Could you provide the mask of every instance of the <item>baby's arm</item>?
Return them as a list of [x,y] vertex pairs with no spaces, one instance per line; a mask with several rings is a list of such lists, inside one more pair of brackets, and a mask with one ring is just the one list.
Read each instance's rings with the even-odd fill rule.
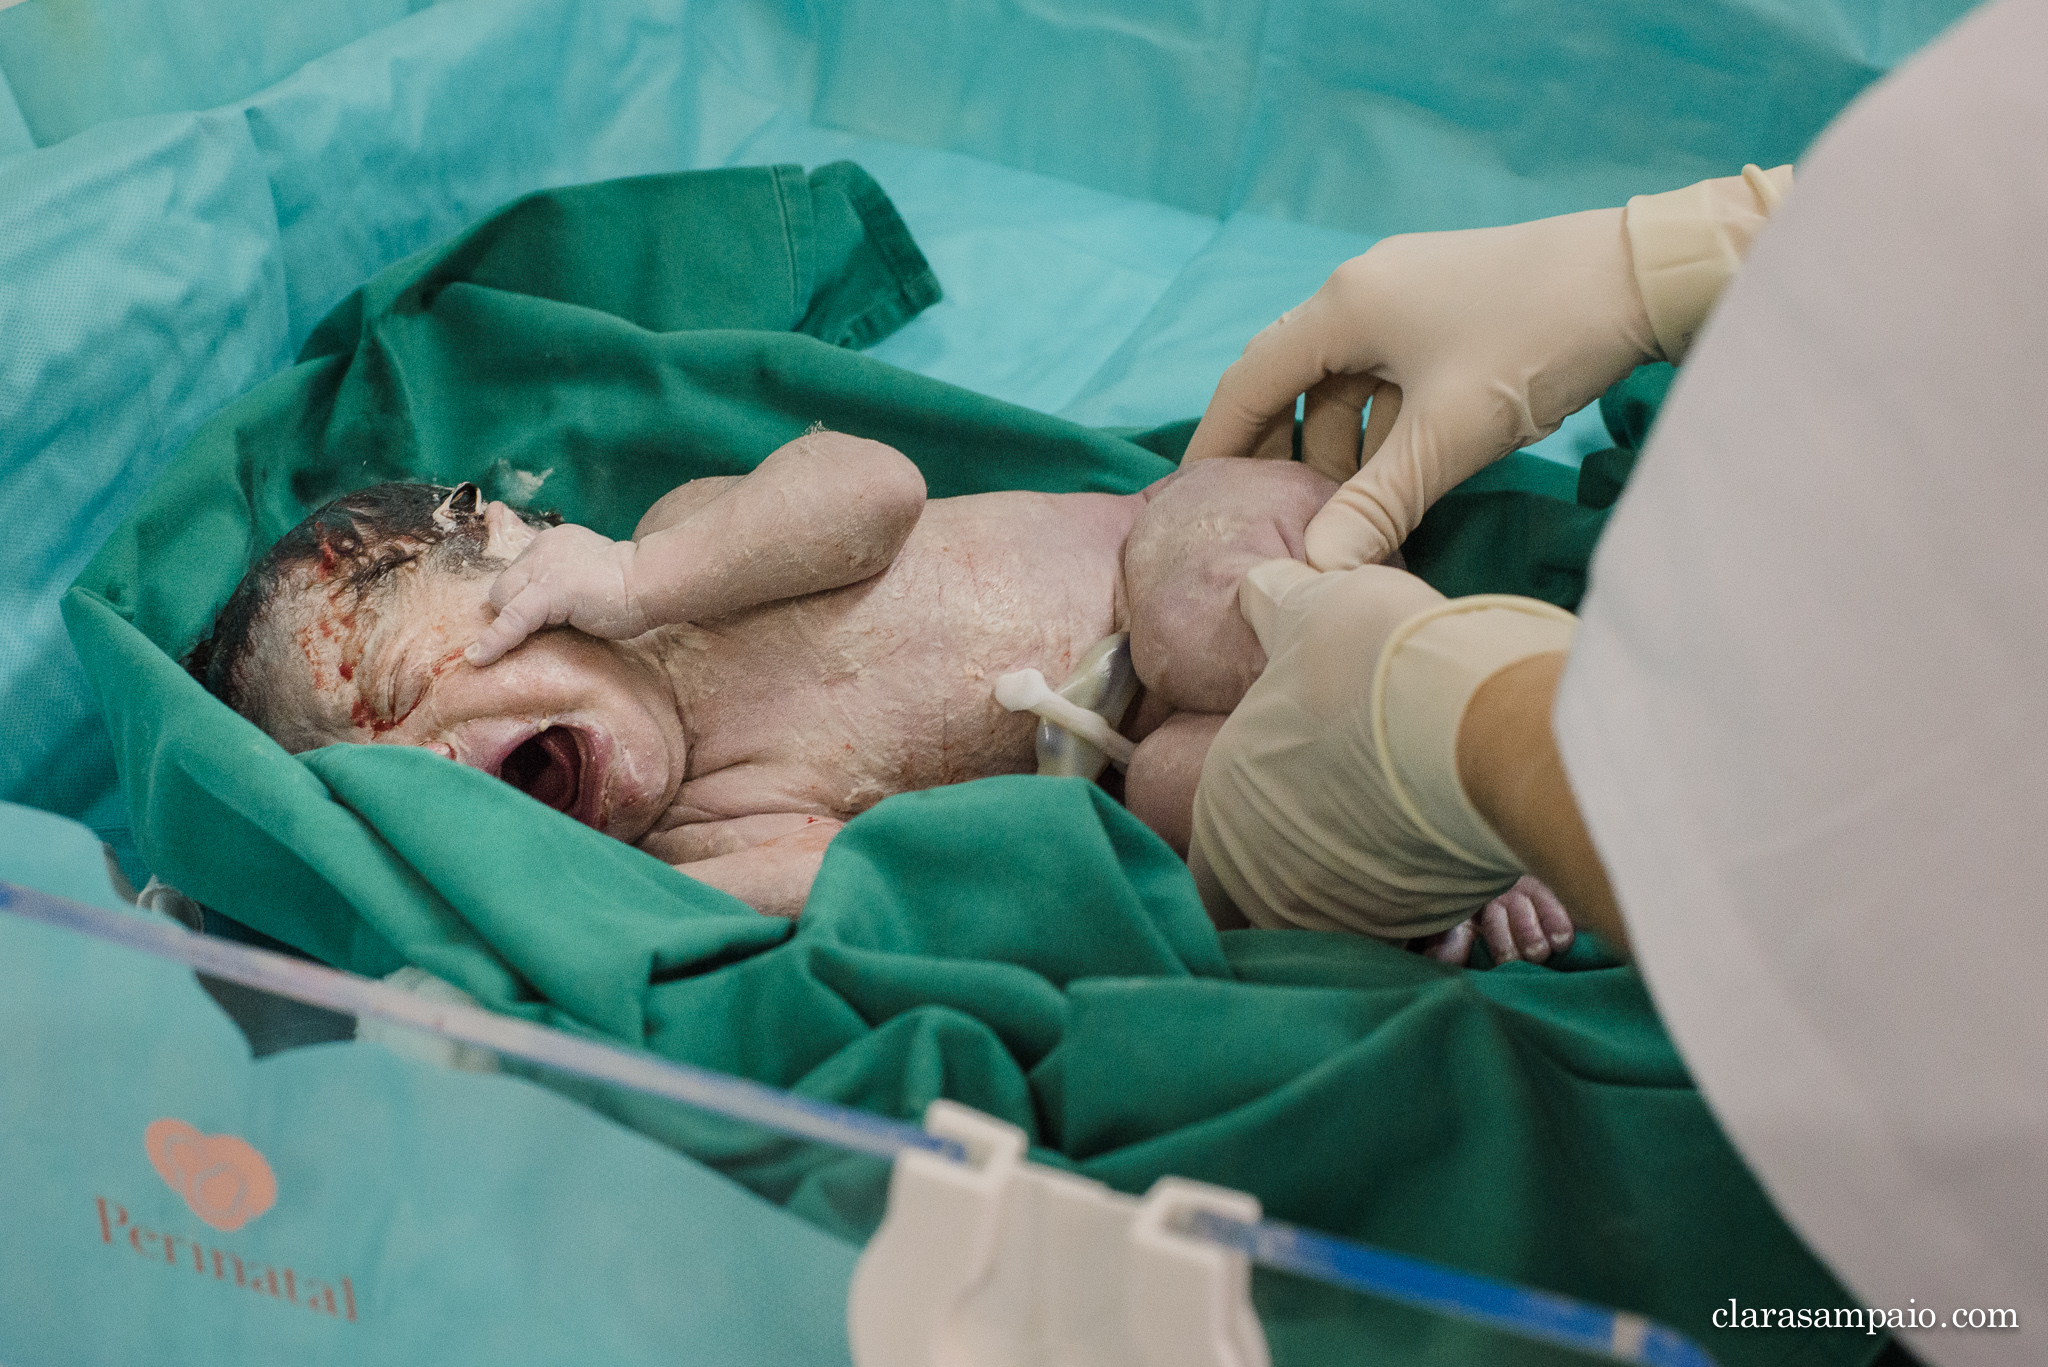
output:
[[638,847],[670,862],[678,871],[736,897],[763,914],[793,918],[799,917],[830,841],[844,826],[835,818],[795,814],[766,814],[676,828],[644,839]]
[[917,522],[926,495],[922,476],[910,460],[886,444],[820,431],[782,446],[744,478],[691,482],[665,497],[643,518],[633,542],[613,542],[588,529],[567,524],[541,532],[493,585],[490,596],[499,613],[467,654],[472,665],[487,665],[543,626],[569,624],[592,634],[622,640],[664,624],[709,620],[757,605],[854,584],[886,569]]
[[840,587],[868,578],[888,567],[920,516],[925,498],[924,478],[910,459],[885,444],[839,433],[816,432],[782,446],[751,473],[702,498],[693,483],[671,493],[649,510],[636,530],[635,591],[656,623],[707,620],[760,604]]

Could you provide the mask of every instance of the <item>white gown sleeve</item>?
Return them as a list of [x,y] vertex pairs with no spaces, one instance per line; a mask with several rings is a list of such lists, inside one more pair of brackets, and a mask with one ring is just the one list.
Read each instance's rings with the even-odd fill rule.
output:
[[2016,1309],[2020,1331],[1941,1329],[1906,1335],[1916,1353],[1943,1366],[2048,1361],[2048,0],[2005,0],[1974,15],[1852,107],[1822,139],[1694,350],[1600,548],[1555,718],[1569,776],[1615,887],[1656,1003],[1723,1126],[1791,1222],[1866,1304],[1948,1318],[1959,1308]]

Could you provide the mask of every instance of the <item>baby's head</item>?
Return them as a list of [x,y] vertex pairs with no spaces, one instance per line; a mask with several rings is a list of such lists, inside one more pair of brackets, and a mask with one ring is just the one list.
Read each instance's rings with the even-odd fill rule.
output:
[[591,825],[630,840],[651,823],[682,780],[683,741],[672,689],[642,654],[568,630],[541,633],[492,666],[478,671],[465,663],[461,653],[491,619],[490,584],[544,526],[560,521],[485,502],[476,486],[387,483],[346,495],[317,509],[269,550],[245,576],[185,665],[208,689],[294,754],[338,742],[409,744],[484,770]]
[[[510,562],[522,539],[504,527],[493,546],[491,509],[474,483],[448,487],[416,483],[384,483],[346,495],[321,506],[285,535],[250,569],[215,619],[213,633],[195,646],[184,664],[203,685],[294,753],[352,737],[368,706],[355,689],[335,689],[335,683],[351,683],[386,626],[467,581],[487,581]],[[513,515],[516,525],[537,529],[560,521],[558,516]],[[349,705],[336,726],[335,701]]]

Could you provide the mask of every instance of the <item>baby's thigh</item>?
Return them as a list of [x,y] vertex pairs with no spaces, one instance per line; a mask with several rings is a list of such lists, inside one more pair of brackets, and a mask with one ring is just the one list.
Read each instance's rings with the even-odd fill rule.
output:
[[1214,714],[1176,713],[1139,742],[1125,775],[1124,802],[1128,810],[1169,844],[1185,860],[1192,832],[1192,807],[1204,759],[1226,717]]
[[1265,655],[1237,607],[1237,588],[1246,570],[1269,559],[1304,557],[1303,531],[1338,486],[1313,470],[1293,462],[1219,459],[1200,462],[1164,479],[1147,491],[1147,502],[1124,546],[1123,575],[1129,609],[1133,665],[1142,683],[1178,711],[1228,713],[1264,667]]

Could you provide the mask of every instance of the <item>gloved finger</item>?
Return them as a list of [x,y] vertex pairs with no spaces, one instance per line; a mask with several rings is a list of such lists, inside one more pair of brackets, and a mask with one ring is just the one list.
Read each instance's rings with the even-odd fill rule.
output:
[[1403,402],[1402,389],[1390,381],[1380,380],[1370,398],[1370,410],[1367,416],[1361,442],[1360,465],[1374,456],[1385,442],[1399,415]]
[[1444,931],[1415,941],[1410,947],[1427,957],[1454,966],[1466,966],[1477,937],[1474,921],[1468,919]]
[[1363,413],[1381,383],[1370,375],[1334,373],[1311,387],[1306,393],[1302,430],[1303,463],[1341,484],[1357,472],[1361,462]]
[[1299,561],[1277,559],[1254,566],[1240,582],[1238,593],[1239,609],[1270,658],[1280,650],[1279,628],[1282,606],[1291,594],[1317,577],[1318,572]]
[[1301,704],[1319,712],[1345,705],[1370,677],[1382,645],[1399,624],[1442,601],[1444,596],[1415,575],[1382,566],[1365,566],[1340,574],[1324,574],[1293,560],[1275,560],[1253,567],[1239,584],[1238,606],[1272,661],[1291,651],[1297,657],[1287,668],[1298,684]]
[[1376,563],[1403,541],[1434,502],[1453,487],[1517,447],[1556,429],[1535,424],[1525,405],[1486,387],[1435,386],[1426,394],[1406,391],[1384,440],[1320,514],[1308,531],[1310,562],[1320,569],[1343,569],[1359,563]]
[[1548,886],[1531,876],[1524,876],[1516,886],[1528,894],[1535,910],[1538,921],[1554,952],[1562,953],[1569,949],[1575,941],[1576,930],[1568,911]]
[[1326,358],[1351,350],[1357,323],[1340,315],[1322,290],[1255,335],[1237,360],[1225,370],[1182,460],[1251,455],[1277,416],[1291,416],[1297,399],[1333,372]]
[[517,646],[535,631],[550,624],[551,613],[547,595],[540,588],[528,587],[502,605],[494,619],[464,652],[464,659],[475,668],[489,665]]
[[1270,419],[1255,439],[1251,449],[1243,453],[1250,458],[1262,460],[1288,461],[1293,458],[1294,412],[1291,404],[1286,410]]
[[1426,459],[1433,442],[1415,409],[1407,406],[1395,420],[1383,444],[1311,520],[1303,536],[1309,563],[1320,571],[1343,570],[1381,562],[1405,540],[1427,507],[1422,494],[1429,484]]

